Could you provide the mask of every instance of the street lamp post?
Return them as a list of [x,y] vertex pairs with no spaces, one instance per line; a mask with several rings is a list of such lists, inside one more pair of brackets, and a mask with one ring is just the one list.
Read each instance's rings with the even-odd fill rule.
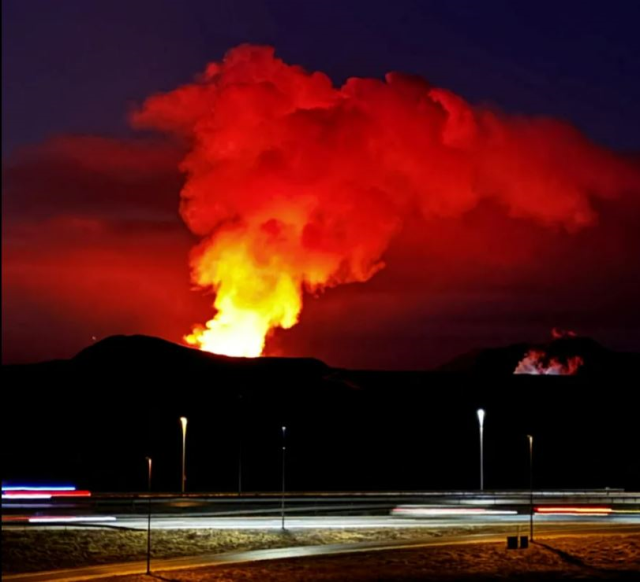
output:
[[484,409],[477,409],[477,415],[479,423],[480,449],[480,490],[483,491],[484,489],[484,471],[483,448],[483,427],[485,415]]
[[183,495],[185,493],[186,471],[185,473],[186,463],[186,440],[187,418],[185,417],[180,417],[180,421],[182,429],[182,468],[181,487],[181,491]]
[[149,575],[151,574],[150,564],[151,554],[151,489],[152,467],[152,460],[150,457],[146,457],[148,465],[148,513],[147,536],[147,569],[146,574]]
[[284,425],[282,428],[282,463],[281,461],[282,469],[282,484],[281,507],[281,527],[283,531],[285,528],[285,476],[286,444],[286,428]]
[[242,429],[242,424],[241,426],[242,418],[242,411],[241,407],[242,401],[242,394],[238,394],[238,399],[238,447],[237,451],[238,457],[238,495],[242,495]]
[[529,443],[529,477],[530,499],[530,540],[533,541],[534,535],[533,518],[534,514],[533,491],[533,435],[527,435]]
[[238,495],[242,495],[242,437],[240,436],[238,440]]

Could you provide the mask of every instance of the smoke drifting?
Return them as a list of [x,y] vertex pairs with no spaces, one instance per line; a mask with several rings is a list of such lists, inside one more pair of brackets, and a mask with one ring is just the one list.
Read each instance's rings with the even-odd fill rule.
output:
[[564,363],[556,357],[550,357],[543,349],[531,349],[518,364],[514,372],[517,375],[523,374],[538,375],[575,375],[584,363],[584,359],[579,356],[574,356],[568,357]]
[[186,340],[213,352],[251,356],[259,355],[271,330],[292,327],[298,320],[305,292],[316,294],[336,285],[366,281],[384,267],[383,255],[408,216],[422,215],[425,219],[460,217],[486,200],[499,204],[507,214],[571,232],[595,223],[597,200],[640,191],[640,171],[624,159],[592,143],[570,125],[552,119],[509,116],[488,108],[471,106],[460,97],[413,76],[390,72],[384,80],[353,78],[336,88],[326,75],[283,63],[270,47],[242,46],[230,51],[220,63],[213,63],[191,84],[151,97],[131,116],[134,126],[174,134],[186,143],[188,151],[180,166],[187,178],[181,194],[181,214],[189,229],[202,239],[191,255],[192,278],[197,287],[215,292],[215,317],[204,326],[196,326]]
[[573,338],[578,337],[576,332],[571,330],[565,330],[555,327],[551,330],[552,339],[558,339]]

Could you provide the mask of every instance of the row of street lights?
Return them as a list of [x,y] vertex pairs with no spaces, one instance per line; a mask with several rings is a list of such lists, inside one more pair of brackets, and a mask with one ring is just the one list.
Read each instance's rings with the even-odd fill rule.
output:
[[[477,414],[479,425],[480,459],[480,491],[484,491],[484,422],[486,414],[484,409],[478,409]],[[187,418],[183,416],[179,419],[181,424],[182,432],[182,462],[181,485],[181,492],[185,494],[186,476],[186,444]],[[282,426],[282,478],[283,498],[284,500],[285,474],[285,458],[286,448],[285,444],[286,436],[286,427]],[[533,490],[533,476],[532,472],[533,454],[533,437],[528,435],[530,453],[529,456],[530,489]]]
[[[281,466],[282,470],[281,479],[282,486],[281,491],[281,526],[284,531],[285,526],[286,462],[286,426],[282,426],[282,449]],[[486,414],[484,409],[477,409],[477,416],[479,424],[480,458],[480,491],[484,491],[484,422]],[[150,574],[151,535],[151,493],[152,461],[151,457],[146,457],[148,465],[148,489],[149,497],[148,501],[147,574]],[[530,500],[530,539],[533,541],[533,435],[527,435],[529,446],[529,478]],[[185,416],[179,418],[182,430],[182,458],[181,493],[185,494],[186,478],[186,433],[188,420]]]
[[[181,491],[183,495],[185,493],[186,473],[186,441],[187,417],[180,417],[180,421],[182,429],[182,462],[181,485]],[[152,457],[145,457],[148,465],[148,487],[149,493],[151,490],[152,464]]]
[[[282,470],[281,479],[281,526],[284,531],[285,527],[286,460],[286,426],[282,426],[282,447],[281,466]],[[484,491],[484,422],[486,414],[484,409],[477,409],[477,416],[479,424],[480,460],[480,491]],[[527,435],[529,446],[529,478],[530,500],[530,537],[533,541],[533,516],[534,512],[533,501],[533,435]],[[179,418],[182,430],[182,459],[181,492],[185,494],[186,478],[186,444],[187,418],[183,416]],[[147,565],[147,573],[150,573],[150,529],[151,507],[151,493],[152,459],[147,456],[148,468],[148,486],[149,496],[148,519],[148,542]]]
[[[484,422],[486,414],[484,409],[478,409],[477,414],[479,425],[480,459],[480,491],[484,491]],[[182,462],[181,485],[181,492],[185,494],[186,476],[186,444],[187,418],[183,416],[179,419],[181,424],[182,432]],[[286,448],[285,444],[286,438],[286,427],[282,426],[282,476],[283,506],[284,504],[285,472],[285,458]],[[528,435],[530,453],[529,466],[530,490],[533,491],[533,437]]]
[[[529,446],[529,480],[530,502],[530,539],[533,540],[533,516],[534,512],[533,495],[533,435],[527,435]],[[484,451],[483,436],[485,413],[484,409],[477,409],[477,415],[479,424],[480,450],[480,491],[484,491]]]
[[[282,492],[280,504],[281,521],[283,531],[285,528],[285,501],[286,455],[287,449],[286,445],[287,427],[283,425],[282,430]],[[533,541],[533,436],[527,435],[529,442],[529,488],[530,496],[529,535]],[[480,431],[480,491],[484,491],[484,421],[486,414],[483,408],[477,409],[478,420],[478,424]],[[182,470],[181,489],[184,495],[186,482],[187,421],[186,416],[180,416],[180,425],[182,428]],[[147,556],[147,573],[149,573],[150,564],[151,524],[151,457],[147,457],[148,468],[149,472],[148,480],[149,498],[148,542],[149,546]]]
[[[146,568],[146,574],[151,575],[151,509],[152,461],[152,457],[146,457],[148,473],[148,496],[147,529],[147,545]],[[187,417],[180,417],[180,422],[182,429],[182,465],[181,488],[182,495],[185,493],[186,473],[186,441]]]
[[[146,457],[148,472],[148,504],[147,539],[146,574],[151,576],[151,495],[152,473],[152,457]],[[282,479],[281,502],[281,524],[282,530],[285,530],[285,495],[286,491],[285,486],[286,436],[286,426],[282,426]],[[186,475],[186,433],[188,421],[186,417],[180,417],[180,422],[182,430],[182,462],[181,491],[183,495],[185,493]]]
[[[188,421],[186,417],[180,417],[180,421],[182,430],[182,461],[181,484],[181,493],[185,494],[186,480],[186,439],[187,423]],[[285,477],[285,455],[286,447],[285,449],[286,428],[284,425],[282,428],[282,483],[283,493],[284,495]],[[239,460],[238,474],[239,492],[241,492],[241,466]]]
[[[480,458],[480,491],[484,491],[484,422],[486,414],[484,409],[477,409],[477,415],[479,426]],[[285,472],[286,450],[286,427],[282,426],[282,486],[281,509],[282,528],[284,529],[285,525]],[[529,443],[529,478],[530,500],[531,509],[530,516],[530,525],[531,537],[533,537],[533,436],[527,435]],[[186,484],[186,444],[187,418],[183,416],[179,418],[182,430],[182,460],[181,491],[184,495]],[[151,480],[151,459],[148,457],[149,469],[149,487]]]
[[[286,426],[282,426],[282,470],[281,513],[282,529],[285,529],[285,479],[286,475],[285,471],[286,451]],[[187,418],[183,416],[179,418],[182,430],[182,461],[181,484],[181,493],[185,494],[186,478],[186,444]],[[148,467],[148,488],[150,494],[151,488],[151,481],[152,461],[150,457],[147,457]],[[150,511],[149,518],[150,520]]]

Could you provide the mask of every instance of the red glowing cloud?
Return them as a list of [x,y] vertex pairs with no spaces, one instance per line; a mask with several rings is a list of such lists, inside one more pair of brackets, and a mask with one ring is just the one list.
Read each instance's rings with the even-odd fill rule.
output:
[[191,255],[192,277],[197,286],[215,291],[215,317],[188,336],[186,340],[207,350],[242,355],[259,355],[266,337],[276,328],[290,328],[298,321],[305,291],[315,293],[340,284],[366,281],[384,267],[383,256],[410,216],[421,215],[425,221],[457,219],[490,202],[505,210],[508,216],[574,232],[597,221],[597,202],[640,191],[640,171],[633,164],[596,145],[571,126],[557,120],[511,116],[486,108],[470,106],[459,96],[414,77],[391,72],[384,80],[353,78],[336,88],[324,73],[311,73],[277,59],[272,48],[245,45],[231,50],[221,63],[212,63],[193,83],[150,98],[131,117],[135,126],[170,133],[187,142],[188,151],[180,166],[187,179],[182,191],[181,214],[190,230],[202,240]]
[[148,99],[133,116],[134,125],[170,133],[170,138],[121,140],[92,136],[60,136],[17,153],[3,164],[3,361],[26,361],[71,356],[96,337],[117,333],[147,333],[178,341],[191,324],[211,317],[211,297],[190,292],[187,259],[190,248],[193,282],[216,294],[216,316],[221,292],[230,290],[250,322],[259,304],[268,312],[266,330],[302,323],[270,337],[267,353],[319,357],[334,365],[395,368],[434,366],[468,349],[546,337],[553,325],[576,329],[614,347],[637,349],[640,243],[639,162],[600,148],[566,123],[547,119],[515,117],[470,105],[458,97],[414,77],[391,73],[385,80],[353,79],[335,88],[323,73],[311,74],[277,59],[270,48],[240,47],[185,87]]
[[3,177],[5,204],[3,221],[3,359],[10,362],[68,356],[89,344],[93,336],[98,338],[114,333],[145,333],[174,336],[197,314],[183,267],[193,238],[180,222],[176,207],[176,196],[182,182],[176,168],[182,153],[176,146],[163,141],[121,140],[84,136],[62,136],[17,153],[4,168]]

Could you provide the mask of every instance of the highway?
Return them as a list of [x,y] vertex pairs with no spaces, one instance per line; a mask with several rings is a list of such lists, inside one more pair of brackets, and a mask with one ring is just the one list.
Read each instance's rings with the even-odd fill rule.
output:
[[[289,493],[284,498],[285,513],[288,520],[298,517],[379,517],[381,522],[389,523],[389,516],[395,511],[393,524],[409,518],[433,519],[438,518],[454,519],[475,513],[474,518],[505,519],[510,515],[528,515],[532,505],[539,510],[557,507],[567,507],[605,509],[613,515],[632,515],[640,509],[640,493],[614,490],[580,490],[576,491],[535,491],[532,497],[530,491],[494,491],[488,492],[466,491],[418,492],[339,492]],[[49,499],[3,495],[2,503],[3,525],[23,523],[53,524],[56,519],[82,521],[82,518],[107,519],[133,527],[150,512],[156,527],[171,523],[190,523],[189,527],[214,527],[202,518],[246,518],[241,523],[269,524],[268,520],[250,521],[250,517],[280,517],[282,508],[282,495],[270,493],[238,494],[204,493],[181,495],[156,493],[148,495],[142,493],[112,494],[87,492],[87,497],[56,497]],[[221,527],[229,527],[233,521],[217,520]]]
[[[153,571],[216,565],[238,564],[252,561],[382,550],[454,543],[505,541],[506,535],[528,534],[531,507],[535,508],[534,520],[536,536],[599,533],[640,532],[640,493],[601,490],[596,491],[535,491],[532,498],[531,491],[453,492],[292,493],[284,496],[285,526],[288,531],[341,529],[345,530],[424,529],[426,536],[418,536],[408,531],[404,541],[368,541],[353,543],[229,552],[200,556],[153,560]],[[282,495],[263,493],[239,496],[234,494],[133,494],[91,494],[47,499],[10,496],[2,499],[3,529],[28,527],[48,531],[62,528],[113,528],[145,531],[150,523],[152,530],[282,530]],[[143,574],[147,565],[143,561],[28,574],[4,575],[3,579],[18,582],[66,582],[126,574]],[[462,536],[456,534],[465,530],[478,533]],[[414,537],[432,538],[413,542]]]
[[[508,526],[520,525],[523,531],[529,526],[529,516],[525,514],[514,515],[485,515],[459,516],[444,518],[422,518],[410,519],[388,516],[286,517],[285,526],[287,530],[317,529],[373,529],[390,528],[394,529],[462,527],[499,525]],[[231,530],[280,530],[282,526],[281,518],[267,517],[257,517],[160,516],[151,518],[152,530],[206,529]],[[144,515],[127,515],[106,521],[86,515],[81,521],[67,521],[63,518],[53,518],[29,523],[16,522],[4,523],[3,527],[9,525],[45,528],[64,527],[68,529],[92,526],[138,530],[147,530],[148,517]],[[610,525],[640,525],[640,514],[604,515],[591,516],[575,515],[535,515],[536,526],[541,525],[549,526],[570,524],[575,525],[603,526]]]
[[605,490],[601,491],[544,491],[531,493],[524,491],[472,492],[399,492],[290,494],[285,496],[263,493],[241,496],[233,494],[191,494],[187,495],[161,494],[97,494],[72,497],[57,497],[50,499],[10,497],[2,499],[3,527],[21,526],[36,527],[102,527],[133,529],[146,529],[150,518],[153,529],[213,529],[270,530],[282,528],[283,508],[286,529],[431,528],[453,526],[505,524],[522,525],[528,523],[533,501],[536,523],[545,524],[593,522],[603,524],[637,524],[640,520],[640,494]]
[[83,524],[146,529],[149,512],[155,529],[204,528],[237,529],[280,529],[283,503],[288,528],[436,527],[445,523],[458,523],[464,518],[476,523],[519,522],[527,519],[533,505],[536,511],[552,511],[549,515],[536,514],[536,520],[555,520],[568,515],[554,515],[554,510],[573,509],[579,519],[593,512],[598,520],[637,520],[640,509],[640,493],[605,490],[591,491],[543,491],[531,493],[526,491],[453,492],[294,493],[284,496],[266,493],[248,495],[224,494],[93,494],[87,492],[86,496],[42,498],[16,495],[2,496],[3,526],[19,525],[44,526]]

